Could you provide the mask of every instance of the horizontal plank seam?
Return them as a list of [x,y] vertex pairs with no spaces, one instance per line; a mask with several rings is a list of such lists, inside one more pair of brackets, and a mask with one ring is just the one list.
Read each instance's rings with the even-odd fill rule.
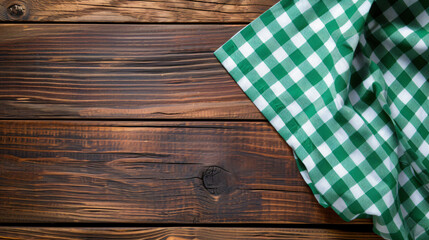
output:
[[350,231],[357,230],[361,231],[366,230],[369,232],[372,231],[372,224],[362,224],[358,223],[354,224],[274,224],[259,224],[245,223],[241,224],[237,223],[226,223],[204,224],[181,224],[159,223],[150,223],[146,224],[138,223],[106,223],[101,223],[0,223],[0,227],[68,227],[72,228],[77,227],[102,228],[106,227],[113,228],[136,227],[195,227],[234,228],[286,228],[284,229],[293,228],[318,229],[340,229],[346,231]]
[[177,25],[243,25],[243,27],[251,22],[83,22],[61,21],[50,22],[38,21],[0,21],[0,25],[2,24],[6,25],[23,24],[32,24],[36,25],[40,24],[59,25],[63,25],[67,24],[74,25],[96,25],[101,24],[106,25],[110,24],[121,25]]
[[38,121],[36,122],[45,121],[55,121],[59,122],[64,121],[87,122],[95,122],[99,121],[106,122],[254,122],[258,123],[263,122],[267,122],[267,120],[261,119],[217,119],[195,118],[196,119],[190,118],[171,119],[161,118],[144,118],[140,119],[132,118],[92,118],[88,119],[84,118],[43,118],[39,119],[33,118],[35,119],[21,118],[0,118],[0,121]]

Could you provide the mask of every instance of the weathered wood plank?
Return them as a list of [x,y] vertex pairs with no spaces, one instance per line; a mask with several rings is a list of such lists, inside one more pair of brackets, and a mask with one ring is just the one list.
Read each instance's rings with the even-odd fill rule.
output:
[[23,21],[46,22],[179,22],[183,23],[196,22],[249,22],[257,17],[279,0],[208,0],[204,1],[188,0],[171,0],[167,1],[161,0],[144,1],[108,0],[93,0],[91,1],[79,0],[0,0],[0,21]]
[[27,227],[0,227],[0,238],[5,239],[56,239],[60,240],[81,239],[140,239],[151,240],[160,239],[195,240],[199,239],[210,240],[226,239],[235,240],[268,239],[266,240],[295,239],[306,239],[317,240],[321,239],[338,240],[357,240],[364,239],[369,240],[382,239],[373,233],[369,232],[367,226],[363,231],[356,228],[354,230],[322,229],[288,228],[237,228],[215,227],[175,227],[131,228],[77,228]]
[[[298,172],[291,150],[268,123],[260,122],[134,122],[20,121],[0,121],[0,223],[51,222],[182,223],[302,223],[322,224],[345,223],[331,210],[322,208],[316,201]],[[356,223],[370,223],[365,220],[360,220]]]
[[102,25],[22,24],[0,24],[0,118],[18,118],[22,119],[47,118],[92,118],[201,119],[263,119],[263,117],[223,68],[212,53],[242,27],[242,25]]

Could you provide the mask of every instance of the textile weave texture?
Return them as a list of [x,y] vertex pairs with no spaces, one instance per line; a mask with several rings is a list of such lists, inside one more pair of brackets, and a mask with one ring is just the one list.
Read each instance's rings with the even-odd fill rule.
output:
[[429,239],[429,76],[429,0],[401,0],[397,1],[377,0],[301,0],[297,1],[285,0],[279,2],[237,33],[214,53],[226,70],[272,125],[293,149],[301,174],[322,206],[331,208],[346,221],[358,218],[373,218],[374,232],[387,239]]

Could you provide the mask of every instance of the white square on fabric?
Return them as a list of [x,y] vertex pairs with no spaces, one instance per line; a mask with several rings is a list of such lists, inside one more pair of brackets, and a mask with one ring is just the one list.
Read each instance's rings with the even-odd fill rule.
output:
[[347,207],[347,206],[344,200],[341,197],[339,198],[333,203],[333,207],[335,207],[339,212],[343,212]]
[[408,177],[402,170],[398,176],[398,181],[400,186],[402,187],[407,183],[408,183],[410,179]]
[[373,83],[374,85],[375,79],[372,77],[374,76],[370,76],[366,78],[363,82],[363,86],[367,89],[372,89]]
[[262,95],[259,96],[259,97],[255,99],[253,103],[254,103],[257,108],[261,111],[262,111],[269,105],[268,103]]
[[348,135],[346,133],[343,128],[339,128],[334,134],[335,138],[337,139],[340,144],[342,144],[348,139]]
[[422,141],[424,142],[422,143],[418,150],[421,152],[424,157],[428,157],[429,155],[429,145],[426,141]]
[[295,83],[296,83],[301,80],[304,76],[304,75],[298,67],[296,67],[291,71],[290,70],[289,75]]
[[354,186],[350,188],[350,190],[355,199],[359,199],[360,197],[364,195],[364,192],[358,184],[355,184]]
[[227,71],[231,71],[237,66],[235,62],[233,61],[231,57],[229,57],[225,59],[222,63],[222,64],[225,68]]
[[322,195],[326,193],[331,187],[329,183],[326,179],[325,177],[321,178],[315,185],[316,189],[319,190],[320,194],[322,194]]
[[406,104],[412,99],[412,95],[405,89],[403,90],[399,93],[397,97],[405,104]]
[[415,173],[419,174],[422,173],[422,169],[415,163],[417,162],[412,162],[411,165],[413,169],[415,172]]
[[365,1],[358,9],[359,12],[362,16],[368,13],[371,6],[371,3],[369,1]]
[[343,34],[349,30],[353,25],[349,19],[345,24],[340,27],[341,34],[342,32]]
[[306,12],[307,10],[311,8],[311,5],[308,0],[301,0],[297,2],[296,2],[295,6],[296,6],[298,10],[302,13]]
[[399,227],[400,229],[402,225],[402,221],[399,215],[399,213],[397,213],[393,219],[393,221],[399,230]]
[[238,49],[242,54],[245,58],[246,58],[251,55],[254,51],[254,50],[247,41],[246,43],[245,43]]
[[330,53],[336,48],[336,44],[334,40],[333,41],[332,37],[328,37],[330,38],[324,43],[324,45],[327,49],[329,52]]
[[349,65],[345,58],[341,58],[335,65],[335,68],[338,74],[341,74],[345,72],[349,69]]
[[282,47],[280,47],[272,53],[274,54],[273,55],[276,60],[280,63],[285,60],[288,56],[288,55]]
[[388,125],[383,126],[379,131],[378,133],[386,142],[393,134],[393,132]]
[[395,118],[398,116],[399,116],[400,112],[398,108],[393,104],[395,103],[392,103],[389,107],[391,114],[392,117]]
[[421,88],[426,81],[427,81],[426,79],[421,72],[418,72],[412,79],[414,83],[419,88]]
[[240,87],[243,91],[247,91],[252,85],[251,83],[246,76],[244,76],[237,82]]
[[318,18],[313,21],[313,22],[309,24],[310,28],[316,33],[318,32],[325,27],[325,26],[322,21]]
[[279,81],[277,82],[270,87],[270,88],[274,93],[277,97],[279,96],[286,91],[286,90],[282,84]]
[[302,125],[302,128],[307,135],[307,136],[311,136],[316,130],[313,125],[310,121],[307,121],[306,123]]
[[379,184],[382,180],[379,176],[375,171],[374,169],[373,171],[366,176],[367,181],[371,184],[372,187],[374,187]]
[[329,10],[329,11],[334,18],[338,18],[340,16],[345,13],[345,12],[341,5],[340,4],[339,2],[338,4],[337,4]]
[[333,116],[332,114],[326,106],[325,106],[321,109],[317,112],[317,113],[321,119],[325,124],[327,122],[334,117]]
[[409,122],[403,129],[404,134],[410,139],[417,131],[415,127],[410,123],[412,122]]
[[344,100],[341,96],[340,94],[337,94],[334,100],[335,105],[338,111],[340,109],[344,106]]
[[422,108],[424,107],[420,107],[416,112],[416,117],[421,121],[419,122],[423,122],[426,119],[428,115],[426,111]]
[[360,98],[358,94],[355,90],[351,90],[348,95],[348,97],[350,101],[351,104],[354,105],[358,102],[359,102]]
[[384,73],[383,77],[388,86],[392,86],[391,85],[395,80],[396,82],[396,77],[394,76],[393,75],[390,71],[386,71],[386,73]]
[[388,208],[392,206],[394,202],[394,197],[393,199],[392,191],[389,191],[389,192],[385,194],[382,198],[384,202]]
[[358,114],[355,114],[349,121],[349,122],[353,127],[354,128],[357,130],[361,128],[364,124],[364,122]]
[[313,68],[316,68],[322,61],[318,54],[316,53],[318,52],[315,52],[307,58],[307,60]]
[[313,86],[304,93],[307,98],[308,98],[310,102],[314,103],[317,99],[321,97],[321,96],[314,86]]
[[401,55],[397,60],[396,58],[396,62],[400,65],[402,69],[406,70],[407,67],[411,65],[411,61],[406,54]]
[[404,26],[399,29],[398,30],[401,35],[405,38],[407,38],[409,35],[413,33],[413,29],[412,31],[408,26]]
[[367,144],[374,150],[376,150],[380,145],[379,141],[378,141],[374,135],[372,135],[368,138],[367,139]]
[[394,20],[394,19],[398,17],[398,15],[396,11],[395,11],[393,7],[391,7],[389,8],[383,12],[384,17],[386,17],[386,19],[390,22]]
[[381,213],[377,207],[376,208],[375,204],[371,205],[365,212],[367,214],[371,215],[380,216],[381,214]]
[[294,35],[291,39],[291,40],[295,46],[299,48],[300,47],[306,42],[306,40],[300,32],[298,32],[298,33]]
[[416,17],[417,22],[419,22],[422,27],[423,25],[423,27],[429,24],[429,16],[427,12],[425,11],[424,11]]
[[269,31],[267,27],[264,27],[264,28],[260,30],[257,34],[257,35],[262,42],[264,43],[266,42],[273,37],[272,33]]
[[377,117],[377,114],[372,107],[368,107],[362,114],[362,115],[367,122],[370,123]]
[[328,155],[332,153],[332,151],[329,146],[329,145],[324,142],[322,144],[317,147],[317,148],[322,155],[322,156],[326,158]]
[[415,205],[417,206],[419,204],[425,199],[423,197],[418,190],[416,190],[410,197],[410,198],[414,204]]
[[281,14],[278,18],[277,16],[276,20],[282,28],[283,28],[292,22],[291,21],[291,20],[287,13],[285,13]]
[[281,119],[279,115],[276,115],[270,122],[277,131],[278,131],[285,126],[285,124],[282,119]]
[[306,167],[308,172],[310,172],[315,166],[315,164],[313,160],[310,156],[309,154],[305,159],[302,160],[303,163]]
[[349,155],[349,156],[355,164],[357,166],[361,164],[365,159],[364,155],[361,153],[359,149],[356,149],[354,152]]
[[302,112],[302,109],[296,101],[293,102],[286,107],[286,108],[290,113],[293,117],[294,117],[301,112]]
[[428,48],[425,43],[421,38],[413,47],[414,51],[415,51],[420,54],[422,54],[426,51],[427,51]]
[[294,150],[295,150],[301,145],[299,141],[298,141],[294,135],[291,135],[287,140],[288,145]]
[[334,81],[333,77],[331,73],[328,73],[323,79],[323,80],[328,87],[330,87],[334,82]]
[[395,167],[392,161],[388,156],[383,162],[383,163],[386,167],[388,170],[388,171],[392,171]]
[[333,168],[333,169],[340,178],[344,177],[348,172],[340,162],[339,164],[338,164],[334,167]]
[[264,77],[269,71],[270,73],[270,70],[267,65],[263,62],[262,62],[255,67],[255,71],[259,74],[260,77]]

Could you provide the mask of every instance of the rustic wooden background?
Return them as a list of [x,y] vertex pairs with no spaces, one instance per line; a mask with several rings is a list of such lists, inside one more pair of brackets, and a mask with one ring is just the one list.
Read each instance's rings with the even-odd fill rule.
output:
[[278,0],[154,0],[150,1],[104,0],[0,0],[0,238],[21,239],[267,239],[379,239],[372,233],[370,220],[361,220],[345,223],[331,210],[320,207],[298,173],[291,150],[252,104],[214,57],[213,52],[249,22],[275,4]]

